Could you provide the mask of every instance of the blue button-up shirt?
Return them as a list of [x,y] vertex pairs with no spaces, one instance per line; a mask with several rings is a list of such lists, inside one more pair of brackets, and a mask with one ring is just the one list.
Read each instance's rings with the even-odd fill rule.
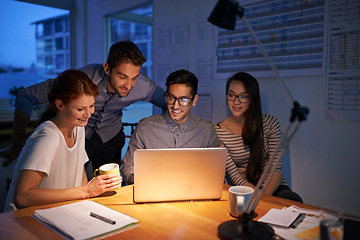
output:
[[[94,131],[98,133],[104,143],[108,141],[116,135],[122,128],[122,109],[138,101],[145,101],[150,102],[159,107],[166,109],[166,104],[164,100],[164,90],[151,81],[149,77],[144,74],[139,75],[133,89],[132,89],[127,97],[121,97],[116,94],[109,94],[106,85],[106,80],[107,76],[101,64],[92,64],[79,69],[87,74],[98,87],[99,94],[95,99],[95,111],[90,118],[86,127],[85,128],[87,138],[90,138]],[[49,80],[27,87],[18,94],[15,105],[16,109],[28,115],[32,113],[34,106],[38,104],[47,103],[47,93],[48,93],[52,83],[56,79],[49,79]]]
[[208,120],[196,115],[190,114],[189,118],[183,123],[179,125],[172,120],[168,112],[165,113],[151,116],[140,121],[134,131],[131,137],[126,155],[123,160],[122,175],[124,181],[128,184],[132,184],[134,176],[134,161],[133,157],[135,149],[149,149],[172,148],[196,148],[221,147],[213,124]]

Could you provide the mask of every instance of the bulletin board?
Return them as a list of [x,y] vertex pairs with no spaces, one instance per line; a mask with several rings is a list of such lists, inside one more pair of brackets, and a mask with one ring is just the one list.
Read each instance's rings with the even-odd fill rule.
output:
[[[325,4],[324,0],[311,0],[305,1],[295,0],[277,1],[241,1],[241,6],[244,7],[244,16],[252,27],[275,66],[281,71],[282,76],[317,75],[324,75],[325,73],[325,33]],[[234,30],[219,29],[217,41],[217,55],[216,72],[220,78],[222,73],[231,73],[239,71],[250,72],[259,77],[273,75],[272,70],[253,39],[250,33],[245,26],[242,20],[239,17]]]
[[327,37],[328,41],[328,46],[327,85],[327,115],[330,119],[339,120],[360,120],[360,0],[344,0],[342,1],[330,1],[329,13],[329,29]]

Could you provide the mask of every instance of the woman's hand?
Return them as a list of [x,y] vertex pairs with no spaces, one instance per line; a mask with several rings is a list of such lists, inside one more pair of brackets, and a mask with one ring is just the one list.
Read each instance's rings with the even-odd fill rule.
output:
[[95,177],[89,181],[85,187],[86,198],[94,197],[99,195],[107,191],[109,191],[117,188],[120,186],[122,181],[122,177],[116,174],[109,174],[107,175],[100,175]]

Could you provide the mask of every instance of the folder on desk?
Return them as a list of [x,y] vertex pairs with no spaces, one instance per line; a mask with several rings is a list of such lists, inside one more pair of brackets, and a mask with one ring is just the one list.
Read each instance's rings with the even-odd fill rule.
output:
[[206,200],[216,200],[221,199],[224,181],[227,152],[225,148],[172,148],[168,149],[139,149],[134,152],[134,203],[156,202],[177,201]]
[[[93,201],[87,200],[77,202],[47,209],[35,210],[33,217],[37,220],[64,237],[68,239],[87,239],[114,232],[127,226],[138,222],[138,220]],[[95,214],[93,217],[91,213]]]

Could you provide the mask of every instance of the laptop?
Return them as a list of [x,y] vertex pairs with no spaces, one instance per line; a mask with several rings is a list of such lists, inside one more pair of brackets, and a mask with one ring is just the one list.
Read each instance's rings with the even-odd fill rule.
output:
[[137,203],[161,202],[176,201],[209,200],[219,200],[222,195],[224,181],[227,152],[225,148],[171,148],[167,149],[139,149],[134,152],[134,192],[133,201]]

